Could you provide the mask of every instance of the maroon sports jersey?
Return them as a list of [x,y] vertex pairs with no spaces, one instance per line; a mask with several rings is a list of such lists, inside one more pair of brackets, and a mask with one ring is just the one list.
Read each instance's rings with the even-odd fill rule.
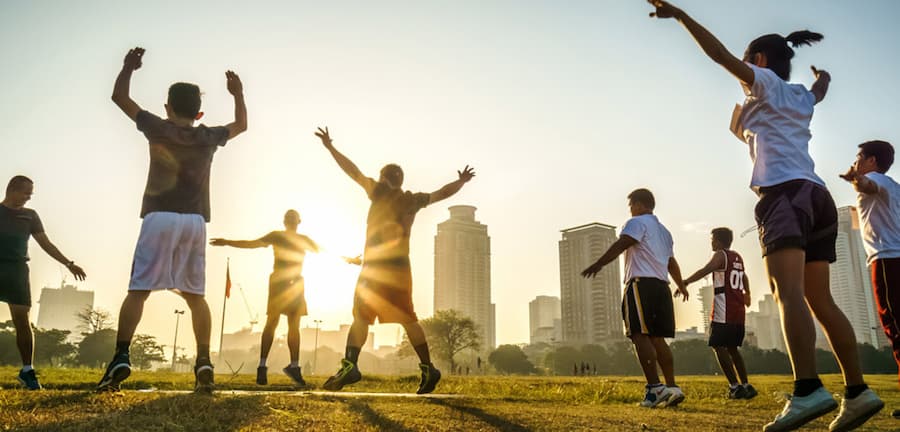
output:
[[713,282],[714,296],[711,314],[711,322],[744,325],[745,321],[744,286],[743,287],[744,264],[740,254],[730,250],[719,251],[725,254],[726,262],[724,268],[713,272]]

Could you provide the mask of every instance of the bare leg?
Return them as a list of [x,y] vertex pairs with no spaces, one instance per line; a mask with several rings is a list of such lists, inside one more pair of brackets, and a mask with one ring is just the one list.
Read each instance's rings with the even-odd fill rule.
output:
[[298,365],[299,361],[300,339],[300,324],[301,316],[298,314],[288,315],[288,326],[287,341],[290,355],[291,365]]
[[347,345],[349,347],[361,348],[367,341],[369,324],[355,319],[354,320],[348,332]]
[[23,365],[31,365],[33,362],[33,335],[29,318],[30,306],[9,304],[8,306],[16,332],[16,343]]
[[678,386],[676,384],[674,372],[674,359],[671,351],[668,345],[662,337],[649,337],[650,340],[653,345],[656,355],[656,360],[663,373],[665,380],[667,386],[672,387]]
[[745,364],[741,354],[737,347],[728,347],[728,352],[730,355],[733,364],[736,371],[741,384],[746,384],[749,382]]
[[825,261],[808,262],[805,267],[805,286],[806,300],[815,317],[821,324],[837,360],[842,370],[845,384],[849,386],[858,385],[864,383],[858,355],[855,334],[849,321],[841,310],[834,302],[830,292],[829,283],[829,264]]
[[260,359],[267,358],[274,340],[274,334],[280,319],[280,315],[276,314],[267,315],[267,317],[261,337],[260,354]]
[[647,383],[651,385],[660,383],[657,365],[657,354],[653,343],[648,335],[641,334],[637,334],[631,336],[639,362],[646,379]]
[[211,325],[211,316],[209,308],[205,298],[199,295],[182,293],[182,295],[186,301],[188,306],[191,310],[192,323],[195,336],[195,340],[198,346],[203,345],[208,347],[210,343]]
[[783,249],[774,252],[763,258],[769,277],[769,281],[780,307],[782,328],[791,362],[795,380],[818,378],[816,370],[815,357],[815,330],[814,323],[804,296],[804,272],[800,270],[805,267],[805,252],[801,249]]
[[130,342],[142,317],[144,304],[150,294],[150,291],[129,291],[120,308],[117,338],[116,341]]
[[714,350],[716,357],[722,371],[729,383],[729,384],[734,385],[738,383],[737,378],[735,375],[735,366],[732,361],[732,357],[730,353],[730,349],[725,347],[715,347]]
[[422,364],[431,364],[430,353],[427,343],[426,336],[423,329],[420,324],[417,322],[408,323],[403,325],[411,344],[415,350]]

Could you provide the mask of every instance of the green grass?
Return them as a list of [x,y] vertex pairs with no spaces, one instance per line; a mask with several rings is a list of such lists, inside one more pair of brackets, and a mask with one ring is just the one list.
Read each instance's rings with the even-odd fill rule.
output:
[[[463,395],[453,399],[361,397],[291,396],[288,378],[272,372],[268,388],[255,386],[251,375],[216,375],[219,392],[215,396],[131,391],[136,389],[185,390],[192,389],[193,376],[163,372],[135,372],[123,386],[126,391],[118,394],[96,394],[90,391],[102,372],[95,369],[45,369],[39,372],[45,391],[31,392],[18,389],[14,368],[0,366],[0,430],[35,431],[268,431],[272,430],[450,431],[606,430],[613,431],[759,431],[784,405],[775,395],[790,390],[789,376],[755,376],[750,378],[761,394],[752,401],[729,401],[724,398],[725,385],[722,377],[692,376],[679,378],[688,399],[676,409],[644,409],[635,405],[642,398],[643,382],[639,377],[445,377],[438,388],[438,393]],[[900,431],[900,420],[891,419],[890,410],[900,407],[896,375],[871,375],[866,378],[887,403],[886,408],[860,430]],[[363,381],[346,389],[351,391],[393,393],[414,391],[418,378],[408,377],[365,377]],[[839,376],[823,377],[830,391],[842,391]],[[229,395],[226,390],[274,390],[268,394]],[[804,428],[810,430],[826,430],[830,415]],[[319,388],[325,377],[312,377],[308,380]]]

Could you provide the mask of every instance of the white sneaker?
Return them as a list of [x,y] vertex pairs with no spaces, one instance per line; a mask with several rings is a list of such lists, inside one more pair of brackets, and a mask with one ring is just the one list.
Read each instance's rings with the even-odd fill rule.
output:
[[845,398],[841,401],[839,414],[829,426],[829,430],[835,432],[840,432],[849,431],[859,427],[885,406],[883,402],[871,389],[867,389],[860,394],[856,398],[850,399]]
[[824,387],[820,387],[808,396],[802,397],[792,396],[786,403],[782,412],[775,417],[774,421],[768,424],[763,428],[764,432],[771,432],[792,431],[813,420],[835,409],[838,405],[832,396]]
[[682,390],[678,387],[669,387],[668,389],[673,393],[665,404],[666,407],[674,407],[685,400],[685,395]]
[[664,385],[648,386],[646,388],[645,398],[640,404],[641,407],[654,408],[658,406],[665,406],[665,403],[672,397],[673,393],[672,389]]

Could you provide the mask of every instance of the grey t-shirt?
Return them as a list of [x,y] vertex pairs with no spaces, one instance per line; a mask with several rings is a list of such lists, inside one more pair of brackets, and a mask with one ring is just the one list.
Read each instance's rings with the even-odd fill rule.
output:
[[13,209],[0,204],[0,261],[15,261],[19,262],[28,260],[28,241],[31,235],[43,233],[44,228],[38,215],[34,210],[26,208],[18,209]]
[[146,111],[140,111],[136,117],[136,128],[143,133],[149,141],[150,163],[147,182],[142,202],[141,217],[152,212],[169,212],[202,215],[206,221],[210,221],[209,185],[210,171],[213,155],[219,146],[224,146],[228,138],[228,131],[226,127],[188,126],[180,126]]

